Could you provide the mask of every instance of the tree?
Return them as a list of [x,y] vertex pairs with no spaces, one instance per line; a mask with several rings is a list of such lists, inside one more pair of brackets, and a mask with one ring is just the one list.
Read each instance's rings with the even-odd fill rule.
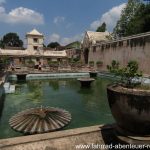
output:
[[137,12],[131,20],[128,25],[126,31],[126,35],[129,35],[141,33],[150,31],[150,12],[149,14],[150,10],[150,5],[146,5],[142,4],[141,5],[138,10]]
[[105,32],[106,30],[106,23],[104,22],[103,21],[102,25],[97,28],[96,32]]
[[57,42],[52,42],[48,44],[47,47],[54,48],[56,48],[61,45]]
[[2,40],[0,40],[0,48],[2,48],[3,47]]
[[128,2],[126,6],[122,11],[120,19],[117,23],[116,27],[114,29],[114,36],[117,37],[127,36],[128,35],[127,30],[128,27],[130,22],[134,17],[135,15],[138,11],[142,3],[141,4],[140,0],[128,0]]
[[43,47],[46,48],[46,46],[47,45],[43,44]]
[[10,61],[8,57],[6,56],[4,56],[0,58],[0,71],[5,70],[3,69],[7,68],[10,63]]
[[1,40],[0,45],[3,49],[5,46],[16,47],[23,47],[23,42],[19,37],[17,34],[18,33],[7,33],[6,36],[5,34]]

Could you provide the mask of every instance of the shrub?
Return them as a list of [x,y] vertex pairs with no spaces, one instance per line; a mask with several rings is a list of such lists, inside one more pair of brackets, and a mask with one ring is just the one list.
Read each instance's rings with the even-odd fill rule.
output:
[[49,66],[56,67],[60,64],[59,63],[58,61],[48,61]]
[[89,61],[89,65],[94,66],[94,61]]
[[97,61],[96,64],[99,65],[103,65],[103,62],[101,61]]
[[27,63],[30,64],[34,65],[34,61],[31,59],[29,59]]
[[111,65],[107,65],[107,69],[112,73],[113,73],[117,74],[119,67],[119,62],[115,60],[112,60],[112,61]]
[[136,85],[137,84],[133,83],[133,79],[138,79],[139,83],[142,83],[139,80],[139,79],[142,75],[142,72],[137,69],[139,69],[138,64],[136,61],[129,61],[126,67],[121,67],[119,66],[119,62],[118,62],[114,60],[113,60],[111,65],[109,66],[108,64],[107,68],[110,72],[121,77],[121,83],[122,83],[127,87],[132,87]]

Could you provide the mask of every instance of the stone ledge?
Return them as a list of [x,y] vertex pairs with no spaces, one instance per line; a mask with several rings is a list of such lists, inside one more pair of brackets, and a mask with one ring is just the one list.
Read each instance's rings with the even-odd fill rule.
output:
[[40,141],[49,140],[55,139],[68,137],[71,136],[75,136],[83,134],[85,134],[93,132],[97,132],[101,130],[101,127],[104,125],[98,125],[96,126],[86,127],[73,129],[61,131],[52,132],[50,133],[40,134],[25,136],[18,137],[5,139],[1,139],[0,142],[0,149],[2,149],[4,147],[9,147],[14,145],[18,145],[28,143],[36,142]]

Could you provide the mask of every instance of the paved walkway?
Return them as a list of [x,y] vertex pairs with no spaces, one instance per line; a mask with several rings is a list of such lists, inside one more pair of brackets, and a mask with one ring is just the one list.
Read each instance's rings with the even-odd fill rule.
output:
[[[54,132],[42,134],[33,135],[29,136],[25,136],[7,139],[4,139],[0,140],[0,150],[65,150],[88,149],[86,148],[81,148],[81,146],[89,146],[89,149],[95,149],[108,150],[105,148],[98,148],[99,145],[108,144],[106,143],[111,143],[112,140],[114,140],[114,137],[109,135],[112,134],[112,128],[110,127],[105,127],[102,125],[97,125],[99,126],[95,126],[80,128],[67,130]],[[107,138],[107,142],[106,140]]]

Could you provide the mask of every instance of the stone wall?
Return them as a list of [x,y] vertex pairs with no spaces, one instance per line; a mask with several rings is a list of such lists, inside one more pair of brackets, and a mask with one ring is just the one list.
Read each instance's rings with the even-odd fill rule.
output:
[[0,85],[0,121],[1,119],[1,118],[4,106],[5,96],[3,85]]
[[150,32],[145,34],[129,37],[127,37],[121,40],[108,42],[103,43],[99,44],[93,45],[89,48],[89,60],[87,61],[94,61],[95,66],[96,68],[96,62],[98,61],[102,61],[103,63],[103,64],[100,69],[102,71],[107,71],[107,65],[111,64],[112,59],[113,60],[115,60],[119,61],[120,65],[124,66],[125,65],[131,60],[134,60],[138,62],[140,70],[142,70],[144,74],[150,74]]

